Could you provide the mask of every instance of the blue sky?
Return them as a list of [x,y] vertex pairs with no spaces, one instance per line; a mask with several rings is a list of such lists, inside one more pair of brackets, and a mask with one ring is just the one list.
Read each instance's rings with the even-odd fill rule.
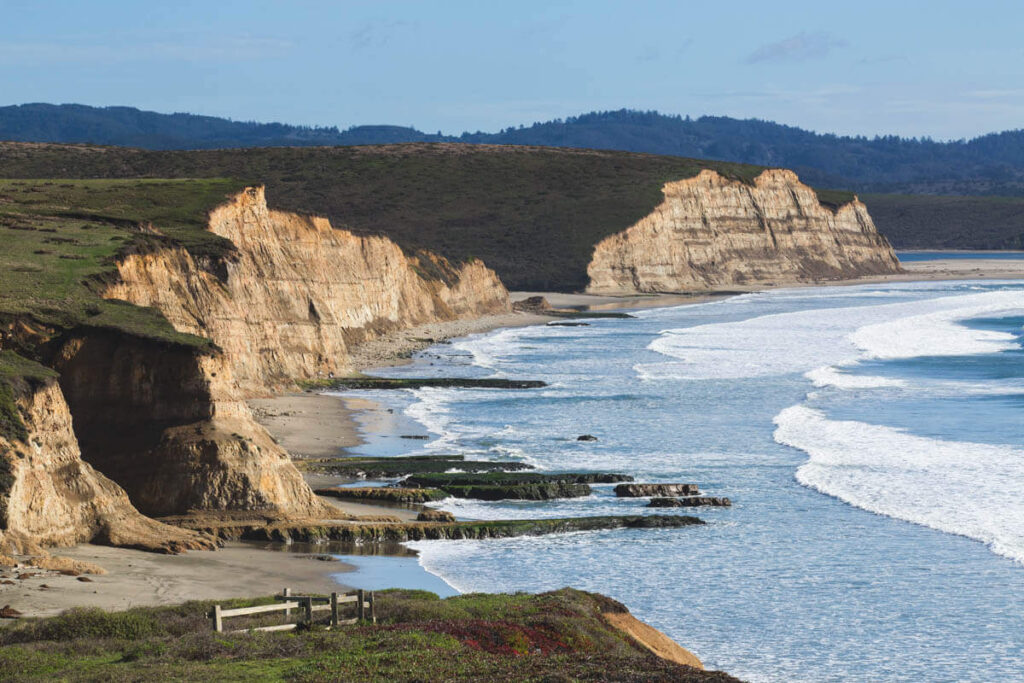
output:
[[763,118],[825,132],[960,138],[1024,125],[1024,2],[864,1],[853,3],[804,2],[575,1],[377,2],[175,0],[171,2],[0,0],[0,104],[39,102],[129,105],[164,112],[185,111],[240,119],[340,126],[374,123],[409,124],[428,131],[490,130],[598,109],[639,108],[696,116],[708,114]]

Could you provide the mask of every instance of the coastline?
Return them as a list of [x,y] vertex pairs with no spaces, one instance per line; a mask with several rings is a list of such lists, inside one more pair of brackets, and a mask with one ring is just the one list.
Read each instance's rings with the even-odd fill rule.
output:
[[336,580],[334,575],[356,571],[356,567],[344,561],[321,561],[319,553],[269,552],[253,544],[232,542],[215,551],[192,551],[178,555],[168,555],[114,547],[85,544],[70,548],[55,548],[53,554],[95,564],[106,569],[106,574],[84,576],[89,582],[81,582],[79,577],[28,568],[17,573],[36,575],[0,587],[0,603],[10,604],[27,616],[51,616],[73,607],[98,607],[108,610],[120,610],[132,607],[180,604],[189,600],[222,599],[279,593],[285,587],[301,588],[306,591],[326,593],[349,590],[348,586]]
[[[253,544],[231,543],[216,551],[194,551],[176,557],[86,544],[69,549],[53,548],[53,554],[93,562],[110,572],[87,583],[51,573],[0,587],[0,603],[11,602],[27,615],[42,617],[75,606],[102,606],[106,608],[171,604],[191,599],[223,599],[256,593],[275,593],[286,585],[319,592],[347,589],[335,576],[370,568],[373,562],[346,555],[345,562],[325,562],[304,558],[302,553],[268,551]],[[257,418],[296,460],[347,454],[365,444],[368,431],[378,436],[400,438],[402,431],[379,404],[366,399],[308,392],[250,401]],[[413,353],[451,338],[506,328],[545,324],[558,318],[536,313],[510,313],[474,319],[434,323],[399,331],[358,347],[353,354],[353,366],[360,371],[409,363]],[[777,285],[781,287],[837,286],[891,282],[1024,278],[1024,260],[950,259],[904,263],[906,273],[838,281]],[[543,294],[553,306],[604,310],[674,306],[701,303],[741,293],[773,289],[770,284],[687,295],[662,294],[617,296],[553,293],[513,292],[514,300]],[[405,587],[442,580],[422,568],[414,554],[396,553],[386,574]],[[337,507],[357,515],[383,514],[415,517],[415,511],[324,498]],[[337,478],[305,474],[314,487],[338,483]]]

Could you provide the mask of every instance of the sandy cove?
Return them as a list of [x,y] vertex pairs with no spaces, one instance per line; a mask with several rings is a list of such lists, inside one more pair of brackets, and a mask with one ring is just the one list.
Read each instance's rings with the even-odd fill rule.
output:
[[[176,604],[191,599],[219,599],[276,592],[286,585],[312,591],[346,590],[332,575],[352,570],[346,563],[318,561],[300,553],[273,552],[240,543],[232,543],[217,551],[193,551],[180,556],[159,555],[137,551],[88,545],[67,549],[53,549],[53,554],[96,563],[109,572],[87,582],[50,572],[8,584],[0,583],[0,606],[10,604],[27,615],[50,615],[75,606],[100,606],[113,609],[142,605]],[[332,457],[362,443],[354,413],[375,409],[374,402],[312,393],[301,393],[251,401],[260,422],[296,457]],[[398,332],[360,346],[353,354],[354,365],[361,370],[405,363],[413,353],[447,339],[504,328],[543,324],[555,318],[538,314],[514,313],[451,322],[433,323]],[[904,263],[907,273],[842,281],[784,285],[788,287],[852,285],[885,282],[1024,278],[1024,260],[953,259]],[[772,288],[761,286],[687,295],[666,294],[617,296],[530,292],[513,292],[514,301],[541,294],[555,307],[583,307],[598,310],[696,304],[740,291],[756,291]],[[409,517],[415,512],[333,500],[329,502],[353,514],[388,514]],[[368,427],[388,432],[388,420],[382,415]],[[311,480],[317,486],[330,485],[330,478]],[[11,578],[25,571],[0,571]]]
[[178,604],[191,600],[222,599],[279,593],[283,587],[296,587],[305,591],[325,593],[349,590],[334,579],[331,575],[354,570],[354,566],[338,561],[323,561],[307,553],[271,552],[241,543],[230,543],[216,551],[196,551],[178,555],[167,555],[95,545],[81,545],[73,548],[53,549],[53,554],[99,565],[106,570],[106,574],[77,577],[31,568],[12,570],[0,569],[0,577],[33,576],[0,585],[0,606],[9,604],[27,616],[52,616],[70,607],[99,607],[109,610],[121,610],[139,606]]

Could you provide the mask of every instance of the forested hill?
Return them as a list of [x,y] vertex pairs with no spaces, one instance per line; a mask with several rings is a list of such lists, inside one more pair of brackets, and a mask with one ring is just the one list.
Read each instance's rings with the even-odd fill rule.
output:
[[93,107],[82,105],[26,104],[0,107],[0,140],[30,142],[82,143],[135,147],[153,150],[169,150],[296,146],[324,146],[436,141],[439,137],[424,134],[414,129],[396,126],[362,126],[345,132],[333,127],[311,127],[272,123],[241,122],[222,118],[181,113],[164,114],[127,107]]
[[124,107],[97,108],[80,105],[27,104],[0,108],[0,140],[105,144],[162,150],[268,146],[307,146],[381,144],[401,142],[459,142],[531,145],[618,150],[730,161],[794,169],[810,185],[862,191],[960,195],[1024,195],[1024,130],[995,133],[967,141],[937,142],[927,139],[846,137],[816,133],[767,121],[711,117],[692,118],[626,110],[594,113],[490,133],[476,132],[453,136],[424,133],[413,128],[394,126],[357,126],[346,130],[248,122],[187,114],[161,114]]

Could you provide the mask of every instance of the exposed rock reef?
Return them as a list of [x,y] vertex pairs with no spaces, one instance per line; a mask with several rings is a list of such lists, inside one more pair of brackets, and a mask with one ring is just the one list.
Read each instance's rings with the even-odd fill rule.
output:
[[134,508],[124,490],[81,459],[72,424],[70,412],[56,381],[15,384],[15,399],[25,431],[25,438],[0,436],[0,470],[3,474],[0,490],[0,551],[15,553],[40,553],[43,546],[68,546],[88,541],[162,552],[178,552],[188,549],[216,547],[213,539],[195,532],[159,523],[145,517]]
[[641,497],[654,496],[658,497],[691,496],[699,495],[698,485],[685,483],[658,484],[624,483],[616,486],[614,492],[617,497]]
[[899,263],[888,241],[877,231],[863,203],[855,199],[833,210],[821,204],[813,189],[801,183],[794,172],[778,169],[761,172],[751,185],[726,178],[709,169],[694,177],[664,184],[664,202],[636,224],[597,243],[588,270],[590,293],[674,292],[707,290],[722,286],[790,283],[900,272]]
[[703,506],[722,507],[731,507],[731,499],[724,497],[691,496],[680,498],[658,497],[652,498],[647,507],[699,507]]

